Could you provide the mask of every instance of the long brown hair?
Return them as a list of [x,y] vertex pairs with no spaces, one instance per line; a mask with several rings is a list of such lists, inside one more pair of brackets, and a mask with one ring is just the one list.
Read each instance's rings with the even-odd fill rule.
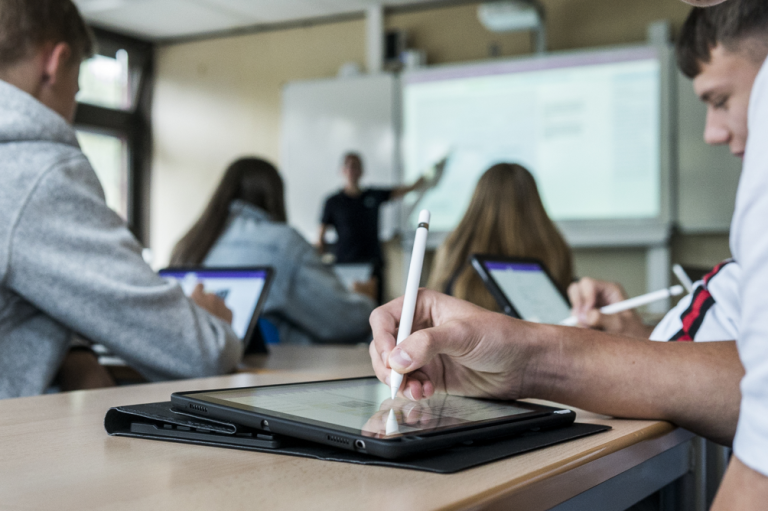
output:
[[286,222],[283,181],[274,166],[265,160],[251,157],[238,159],[227,168],[221,181],[200,218],[175,246],[171,258],[171,265],[200,265],[225,228],[231,202],[237,199],[247,202],[267,212],[273,221]]
[[443,292],[448,284],[452,283],[452,295],[492,310],[499,310],[498,306],[470,264],[468,259],[475,253],[514,257],[529,257],[541,260],[552,275],[557,285],[564,291],[572,280],[572,255],[570,249],[557,228],[545,211],[534,179],[528,170],[517,164],[501,163],[491,167],[480,178],[463,219],[438,250],[429,283],[429,287]]

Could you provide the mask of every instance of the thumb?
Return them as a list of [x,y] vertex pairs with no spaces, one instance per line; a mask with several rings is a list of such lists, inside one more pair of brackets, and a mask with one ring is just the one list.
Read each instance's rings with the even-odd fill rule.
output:
[[441,325],[441,326],[429,328],[417,331],[403,341],[390,353],[389,362],[391,368],[401,374],[409,373],[421,368],[426,365],[439,355],[459,356],[467,352],[468,348],[467,344],[472,336],[456,335],[462,330],[454,325]]
[[582,324],[587,327],[599,330],[604,328],[604,322],[605,316],[597,309],[592,309],[582,316],[584,320]]
[[197,283],[191,295],[191,296],[198,297],[202,296],[204,293],[204,287],[202,283]]

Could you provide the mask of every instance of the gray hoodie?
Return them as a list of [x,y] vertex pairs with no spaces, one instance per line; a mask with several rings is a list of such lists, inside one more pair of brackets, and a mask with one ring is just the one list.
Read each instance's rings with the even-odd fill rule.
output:
[[205,266],[272,266],[275,270],[275,277],[262,314],[278,328],[281,343],[300,344],[323,343],[352,343],[370,341],[369,317],[375,306],[374,301],[361,294],[348,291],[331,269],[322,263],[315,249],[294,229],[284,223],[272,221],[266,212],[243,201],[237,200],[230,205],[230,213],[226,227],[203,261]]
[[107,207],[100,183],[78,144],[74,130],[64,119],[29,95],[4,81],[0,81],[0,398],[39,394],[49,385],[69,347],[73,332],[105,346],[151,380],[217,375],[232,369],[242,357],[242,344],[229,327],[187,299],[178,285],[161,280],[142,260],[141,247],[121,218]]

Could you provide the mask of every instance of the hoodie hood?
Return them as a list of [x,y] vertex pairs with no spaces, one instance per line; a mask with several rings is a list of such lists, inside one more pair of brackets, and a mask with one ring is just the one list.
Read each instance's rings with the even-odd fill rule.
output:
[[67,123],[65,119],[30,95],[16,87],[0,79],[0,143],[45,141],[64,144],[79,147],[73,127]]

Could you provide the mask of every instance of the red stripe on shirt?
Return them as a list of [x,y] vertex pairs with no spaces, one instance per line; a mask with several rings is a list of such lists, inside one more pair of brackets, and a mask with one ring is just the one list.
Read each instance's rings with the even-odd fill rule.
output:
[[690,333],[693,324],[701,314],[703,306],[707,300],[711,298],[711,295],[706,288],[702,288],[701,292],[696,295],[690,308],[688,309],[691,311],[682,318],[683,329],[686,333],[686,338],[680,338],[677,340],[682,340],[691,341],[692,339],[689,333]]

